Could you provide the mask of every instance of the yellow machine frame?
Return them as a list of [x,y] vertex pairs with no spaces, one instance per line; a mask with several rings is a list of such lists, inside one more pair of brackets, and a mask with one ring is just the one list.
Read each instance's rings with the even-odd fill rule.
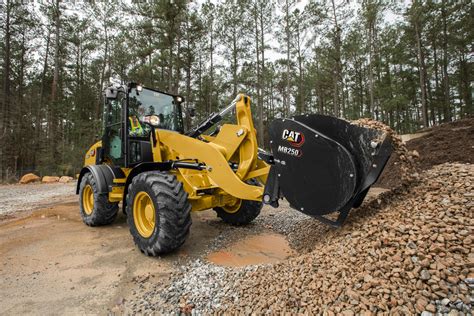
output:
[[[153,162],[161,162],[184,159],[194,159],[206,166],[205,170],[197,170],[180,168],[170,170],[183,184],[193,211],[199,211],[217,207],[222,207],[231,211],[233,207],[242,200],[262,201],[263,187],[266,182],[270,168],[268,164],[258,158],[258,152],[257,139],[251,113],[251,102],[248,96],[241,95],[235,106],[237,124],[224,124],[216,136],[202,135],[202,139],[193,138],[174,131],[155,129],[156,142],[152,141]],[[121,168],[126,177],[113,179],[114,184],[109,195],[109,202],[118,202],[123,201],[126,188],[124,186],[133,168]],[[102,142],[98,142],[89,149],[85,158],[85,166],[94,165],[96,161],[94,155]],[[248,184],[248,179],[258,179],[262,186]],[[230,162],[238,166],[236,171],[230,167]]]

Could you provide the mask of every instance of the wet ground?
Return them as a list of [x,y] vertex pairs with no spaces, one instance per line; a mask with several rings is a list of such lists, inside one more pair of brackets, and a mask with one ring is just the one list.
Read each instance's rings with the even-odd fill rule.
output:
[[[207,261],[218,266],[235,267],[278,262],[296,253],[290,246],[287,237],[270,228],[271,220],[283,215],[288,210],[284,203],[280,209],[265,207],[257,222],[246,227],[230,227],[221,222],[212,210],[192,214],[193,222],[190,237],[178,252],[159,258],[151,258],[143,255],[135,248],[124,217],[121,213],[113,225],[102,227],[89,227],[83,224],[79,214],[77,198],[74,194],[74,185],[45,185],[1,186],[0,202],[18,200],[21,207],[27,203],[13,196],[28,189],[45,197],[30,205],[30,210],[13,213],[0,219],[0,314],[7,315],[31,313],[38,314],[105,314],[123,303],[136,289],[137,279],[152,278],[155,283],[166,283],[170,275],[186,263],[196,259]],[[371,197],[377,195],[380,190],[373,190]]]
[[286,259],[294,253],[285,237],[281,235],[273,233],[265,233],[247,238],[236,242],[221,250],[212,253],[207,256],[207,260],[218,265],[233,267],[239,267],[249,265],[274,263]]

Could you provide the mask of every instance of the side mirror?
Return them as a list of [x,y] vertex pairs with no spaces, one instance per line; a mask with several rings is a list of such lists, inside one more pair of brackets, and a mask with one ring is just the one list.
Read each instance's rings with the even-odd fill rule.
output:
[[152,126],[153,127],[159,127],[160,123],[160,121],[162,121],[159,116],[155,115],[147,115],[142,118],[143,122],[148,124]]
[[117,98],[118,92],[118,90],[113,88],[106,88],[105,91],[105,95],[107,99],[112,99],[112,100]]
[[190,107],[188,110],[188,113],[191,118],[195,117],[196,113],[195,114],[195,109],[194,107]]

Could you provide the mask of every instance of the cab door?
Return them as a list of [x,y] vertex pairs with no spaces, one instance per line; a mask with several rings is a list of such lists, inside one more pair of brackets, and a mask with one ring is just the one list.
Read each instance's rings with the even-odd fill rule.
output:
[[104,125],[102,143],[104,151],[104,158],[108,158],[112,161],[113,165],[120,166],[124,166],[125,161],[124,160],[124,132],[125,128],[124,123],[125,120],[122,119],[123,113],[126,107],[126,96],[124,92],[119,91],[116,98],[112,99],[105,98],[104,115],[103,119]]

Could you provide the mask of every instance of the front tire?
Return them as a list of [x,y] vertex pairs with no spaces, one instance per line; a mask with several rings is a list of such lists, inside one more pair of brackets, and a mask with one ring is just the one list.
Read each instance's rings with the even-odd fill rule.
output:
[[232,225],[237,226],[245,225],[251,222],[259,215],[261,210],[263,206],[263,203],[257,201],[247,200],[241,200],[236,203],[241,203],[237,210],[232,206],[230,208],[222,207],[218,207],[214,208],[218,216],[225,222]]
[[144,172],[134,177],[128,190],[126,207],[127,219],[131,234],[135,243],[144,254],[151,256],[155,256],[173,251],[180,247],[185,241],[189,234],[191,223],[191,206],[188,201],[188,195],[185,191],[182,183],[178,181],[174,175],[163,172],[152,171],[148,172]]
[[92,173],[86,173],[82,179],[79,190],[80,210],[81,217],[84,223],[89,226],[99,226],[111,224],[115,219],[119,210],[118,203],[112,203],[108,201],[108,193],[98,193],[98,187],[95,179]]
[[[251,222],[259,215],[264,204],[261,202],[250,200],[242,200],[238,199],[234,204],[222,207],[218,207],[214,208],[218,216],[225,222],[231,225],[238,226],[249,224]],[[258,185],[258,182],[254,180],[251,180],[247,183],[253,185]]]

